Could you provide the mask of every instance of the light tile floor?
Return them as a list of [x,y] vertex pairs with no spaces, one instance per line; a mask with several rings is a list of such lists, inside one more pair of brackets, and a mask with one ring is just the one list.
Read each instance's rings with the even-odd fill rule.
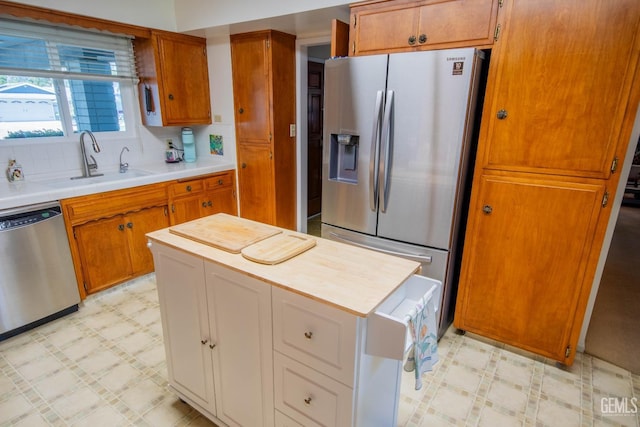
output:
[[[0,426],[187,426],[210,426],[214,425],[167,391],[166,368],[154,275],[149,275],[88,298],[82,305],[80,311],[0,343]],[[403,379],[398,426],[415,427],[455,425],[464,426],[640,426],[638,415],[622,412],[634,412],[640,404],[640,377],[587,355],[579,354],[572,368],[561,369],[552,362],[475,337],[456,335],[452,328],[441,340],[439,346],[440,361],[431,373],[425,374],[421,391],[414,391],[412,373],[406,373]]]

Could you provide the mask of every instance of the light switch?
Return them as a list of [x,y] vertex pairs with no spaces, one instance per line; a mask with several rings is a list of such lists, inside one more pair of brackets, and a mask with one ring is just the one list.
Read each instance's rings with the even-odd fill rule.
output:
[[214,122],[218,123],[222,122],[222,120],[221,115],[214,115]]
[[294,124],[290,124],[290,137],[295,137],[296,135],[296,125]]

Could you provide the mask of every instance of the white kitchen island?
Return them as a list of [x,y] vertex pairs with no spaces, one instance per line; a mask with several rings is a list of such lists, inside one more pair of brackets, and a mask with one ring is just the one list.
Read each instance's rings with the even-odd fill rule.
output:
[[[267,265],[248,260],[241,253],[233,253],[176,234],[168,228],[147,234],[154,258],[170,385],[178,396],[218,424],[236,426],[395,426],[400,388],[402,358],[391,356],[405,353],[403,346],[405,339],[404,320],[375,311],[382,305],[390,310],[407,300],[407,287],[414,287],[419,263],[319,238],[314,247],[279,264]],[[309,236],[231,217],[248,224],[271,228],[292,235]],[[417,287],[426,292],[431,285],[428,280]],[[203,226],[214,215],[197,221]]]

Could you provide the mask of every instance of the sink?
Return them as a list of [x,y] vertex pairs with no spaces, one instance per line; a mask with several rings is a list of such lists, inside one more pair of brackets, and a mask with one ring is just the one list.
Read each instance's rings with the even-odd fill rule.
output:
[[117,171],[109,172],[105,172],[103,175],[83,178],[84,177],[63,178],[51,180],[42,183],[48,186],[56,188],[68,188],[100,183],[104,183],[120,181],[130,179],[152,175],[153,173],[138,169],[129,169],[126,173],[121,173]]

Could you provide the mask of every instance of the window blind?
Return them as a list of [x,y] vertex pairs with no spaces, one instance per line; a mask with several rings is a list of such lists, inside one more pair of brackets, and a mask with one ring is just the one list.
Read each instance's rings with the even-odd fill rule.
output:
[[106,80],[110,81],[128,79],[136,80],[135,61],[131,39],[127,36],[108,34],[31,22],[0,19],[0,74],[40,77],[54,77],[82,80]]

